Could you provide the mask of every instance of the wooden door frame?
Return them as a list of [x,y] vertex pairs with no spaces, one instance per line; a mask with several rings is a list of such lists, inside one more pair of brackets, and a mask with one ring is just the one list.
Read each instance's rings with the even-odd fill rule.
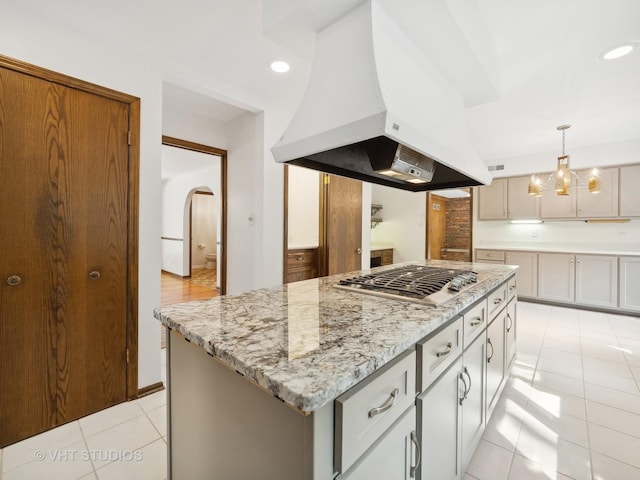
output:
[[[222,149],[164,135],[162,137],[162,144],[165,145],[211,155],[219,156],[221,160],[221,227],[222,231],[220,236],[221,240],[221,258],[216,261],[222,261],[220,271],[220,291],[221,295],[226,294],[227,262],[227,206],[228,168],[227,151]],[[189,262],[189,270],[191,273],[191,262]]]
[[[469,257],[470,261],[473,261],[473,221],[474,199],[474,195],[475,189],[471,187],[467,187],[470,194],[469,199],[469,214],[470,222]],[[426,200],[425,230],[425,258],[428,259],[430,250],[429,249],[429,212],[430,214],[429,205],[432,193],[433,192],[427,191]]]
[[126,397],[130,400],[138,397],[138,303],[139,199],[140,145],[140,98],[81,80],[40,67],[25,62],[0,55],[0,67],[101,97],[120,102],[128,106],[129,114],[128,206],[127,211],[127,287],[126,322],[126,349],[127,353],[126,376]]

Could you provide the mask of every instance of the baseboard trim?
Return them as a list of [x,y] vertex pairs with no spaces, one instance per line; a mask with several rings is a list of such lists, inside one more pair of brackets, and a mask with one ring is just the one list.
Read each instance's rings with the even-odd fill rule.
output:
[[157,392],[161,391],[165,389],[164,383],[162,382],[157,382],[157,383],[143,387],[138,389],[138,398],[140,398]]

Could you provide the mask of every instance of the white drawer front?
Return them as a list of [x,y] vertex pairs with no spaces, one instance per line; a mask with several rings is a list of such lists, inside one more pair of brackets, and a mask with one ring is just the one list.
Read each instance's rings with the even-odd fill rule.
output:
[[463,320],[460,316],[448,326],[433,336],[425,340],[420,342],[416,345],[418,356],[418,391],[422,392],[462,353],[462,338]]
[[503,263],[505,260],[505,252],[497,250],[476,250],[476,259],[479,261],[483,261],[498,262]]
[[489,322],[493,319],[500,310],[506,306],[508,298],[507,293],[508,289],[507,287],[507,283],[505,282],[498,287],[495,291],[488,296],[488,304]]
[[335,402],[335,428],[334,459],[336,472],[345,472],[386,430],[415,401],[416,355],[415,350],[410,350],[337,398]]
[[463,315],[463,339],[464,337],[463,347],[465,350],[483,330],[487,326],[488,318],[487,300],[483,299]]

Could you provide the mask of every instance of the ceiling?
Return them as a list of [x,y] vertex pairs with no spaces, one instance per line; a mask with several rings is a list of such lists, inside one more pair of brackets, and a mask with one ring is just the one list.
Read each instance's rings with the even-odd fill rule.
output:
[[[449,69],[448,78],[465,94],[468,135],[482,160],[489,164],[497,159],[560,150],[561,136],[555,126],[568,123],[573,126],[567,133],[567,148],[640,138],[640,50],[620,59],[606,62],[597,57],[607,48],[630,40],[640,41],[640,1],[634,0],[539,0],[532,2],[513,0],[377,0],[435,64]],[[358,5],[362,0],[157,0],[94,2],[31,0],[4,0],[3,15],[37,16],[58,24],[61,29],[72,30],[152,60],[164,73],[164,102],[225,122],[245,110],[258,111],[277,101],[297,102],[309,73],[316,32]],[[292,64],[292,70],[283,76],[269,72],[268,62],[275,58],[287,58]],[[493,94],[480,94],[478,86],[494,86]]]

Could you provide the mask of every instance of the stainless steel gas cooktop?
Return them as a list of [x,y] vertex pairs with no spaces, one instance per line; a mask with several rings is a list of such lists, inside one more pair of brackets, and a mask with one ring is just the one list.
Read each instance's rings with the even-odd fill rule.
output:
[[346,279],[340,281],[336,288],[420,303],[437,306],[449,301],[462,291],[481,280],[482,276],[473,271],[420,265],[406,265],[395,268]]

